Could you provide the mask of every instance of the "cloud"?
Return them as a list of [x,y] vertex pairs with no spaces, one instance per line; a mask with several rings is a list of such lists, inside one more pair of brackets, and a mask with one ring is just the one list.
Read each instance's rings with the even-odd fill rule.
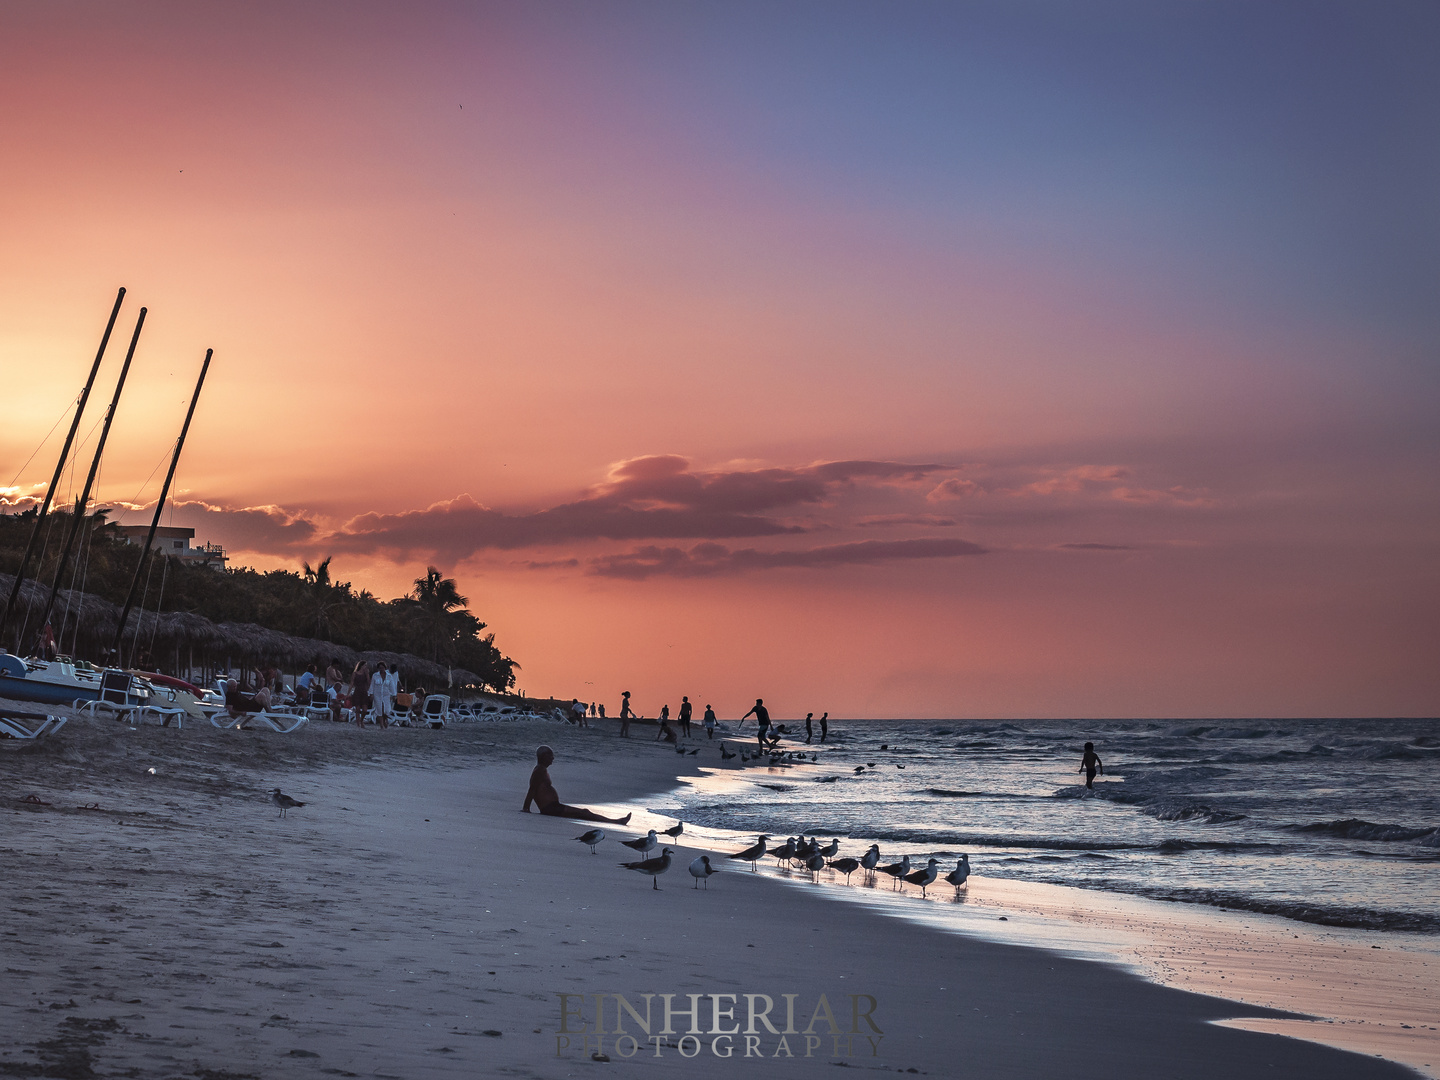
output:
[[1133,547],[1124,545],[1114,545],[1098,543],[1063,543],[1057,547],[1068,550],[1101,551],[1126,551],[1137,550]]
[[795,468],[694,470],[688,459],[675,455],[653,455],[621,461],[610,468],[605,481],[577,500],[534,512],[513,514],[485,507],[467,494],[420,510],[389,514],[367,513],[349,520],[328,539],[336,550],[365,552],[430,553],[460,560],[486,548],[505,550],[601,540],[611,541],[755,538],[805,532],[809,528],[772,517],[775,512],[823,504],[839,489],[859,483],[902,485],[915,483],[951,466],[862,460],[830,462]]
[[637,581],[656,576],[691,577],[711,577],[753,570],[784,568],[813,568],[874,563],[899,560],[945,558],[987,554],[987,549],[968,541],[957,539],[927,538],[895,541],[868,541],[795,550],[763,551],[752,548],[733,550],[721,544],[703,543],[686,550],[676,547],[646,546],[631,552],[590,559],[590,574]]
[[959,523],[954,519],[931,514],[901,514],[872,515],[858,519],[853,523],[859,527],[878,527],[910,525],[928,527],[953,527]]
[[[269,553],[297,553],[314,548],[321,533],[319,525],[304,514],[273,505],[230,508],[198,500],[174,502],[176,510],[191,510],[185,520],[195,522],[198,540],[218,540],[228,548]],[[194,511],[198,509],[201,513],[197,521]]]
[[943,500],[960,498],[980,494],[984,490],[976,482],[956,477],[952,477],[945,480],[928,492],[926,496],[927,501],[934,502]]

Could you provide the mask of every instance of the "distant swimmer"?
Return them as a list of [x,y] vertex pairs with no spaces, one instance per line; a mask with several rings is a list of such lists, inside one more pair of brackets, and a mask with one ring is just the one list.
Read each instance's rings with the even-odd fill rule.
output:
[[1079,772],[1086,773],[1086,789],[1093,789],[1093,781],[1097,773],[1104,776],[1104,769],[1101,760],[1095,751],[1093,742],[1086,742]]
[[548,766],[554,762],[554,752],[548,745],[541,745],[536,752],[537,764],[531,775],[529,786],[521,811],[528,813],[533,800],[540,813],[545,815],[625,825],[632,815],[617,819],[605,817],[583,807],[574,807],[562,804],[548,774]]
[[819,722],[821,731],[821,744],[825,743],[828,736],[828,712],[823,712]]

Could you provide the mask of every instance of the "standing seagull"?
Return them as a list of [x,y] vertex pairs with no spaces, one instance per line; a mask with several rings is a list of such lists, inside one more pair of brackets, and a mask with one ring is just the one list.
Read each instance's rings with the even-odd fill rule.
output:
[[672,861],[670,848],[664,847],[659,857],[639,861],[620,863],[622,867],[640,872],[652,877],[652,886],[658,891],[658,875],[668,871]]
[[899,888],[901,882],[910,872],[910,859],[907,853],[900,862],[877,868],[882,872],[886,873],[894,879],[896,888]]
[[723,740],[720,748],[722,760],[729,760],[734,758],[738,755],[728,750]]
[[717,872],[715,868],[711,866],[708,856],[702,856],[692,861],[688,869],[690,874],[695,880],[695,887],[698,888],[701,880],[706,881],[706,887],[708,891],[708,876]]
[[818,876],[820,871],[824,869],[826,865],[826,861],[823,855],[816,853],[809,856],[805,863],[806,868],[810,871],[812,880],[818,882]]
[[861,867],[861,862],[852,857],[847,857],[833,861],[828,863],[829,867],[833,870],[837,870],[846,876],[846,882],[848,886],[850,876],[853,872]]
[[641,854],[651,851],[657,844],[656,830],[650,829],[646,836],[632,840],[620,841],[623,845],[631,848]]
[[752,872],[754,872],[759,859],[764,857],[767,850],[766,841],[770,838],[763,834],[758,837],[758,843],[738,853],[728,854],[728,858],[737,860],[748,861],[752,863]]
[[926,897],[925,892],[929,885],[934,883],[939,874],[938,867],[938,860],[931,858],[925,868],[905,876],[905,881],[922,887],[922,898]]
[[606,835],[605,831],[600,829],[593,829],[573,839],[589,846],[591,854],[596,854],[596,849],[599,843],[605,839]]
[[872,844],[868,851],[864,854],[860,860],[860,866],[866,871],[867,875],[873,879],[874,871],[880,860],[880,853],[878,844]]
[[284,795],[278,787],[270,791],[272,803],[280,809],[280,817],[286,817],[288,809],[306,806],[305,802],[298,801],[285,794]]
[[677,822],[677,824],[670,829],[664,830],[662,834],[672,838],[677,838],[683,834],[684,829],[683,822]]
[[957,898],[961,888],[966,886],[970,870],[968,854],[962,854],[957,863],[956,869],[945,876],[944,880],[955,887]]

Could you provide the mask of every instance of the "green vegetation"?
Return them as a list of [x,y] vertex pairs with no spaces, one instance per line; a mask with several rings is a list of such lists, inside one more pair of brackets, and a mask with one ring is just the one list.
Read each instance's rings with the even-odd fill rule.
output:
[[[137,604],[150,612],[185,612],[221,624],[251,624],[297,638],[338,645],[360,652],[381,651],[413,655],[437,665],[475,672],[481,684],[502,692],[513,686],[516,664],[497,649],[485,623],[469,611],[454,582],[431,566],[410,595],[387,601],[331,578],[329,557],[313,569],[307,562],[301,571],[258,571],[240,566],[221,571],[201,566],[187,566],[157,552],[150,560]],[[60,586],[123,605],[140,555],[140,548],[121,539],[103,509],[86,517],[75,557]],[[49,590],[72,512],[51,512],[41,533],[43,559],[32,559],[28,575]],[[18,567],[35,518],[35,511],[0,517],[0,572],[13,575]],[[62,648],[69,652],[71,639],[95,649],[98,638],[83,626],[63,626],[64,611],[59,605],[54,620]],[[23,611],[12,620],[10,635],[17,630]],[[29,626],[26,634],[32,639],[40,627]]]

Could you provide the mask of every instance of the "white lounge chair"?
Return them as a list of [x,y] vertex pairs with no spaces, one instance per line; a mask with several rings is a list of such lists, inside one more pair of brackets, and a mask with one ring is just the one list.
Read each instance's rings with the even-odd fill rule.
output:
[[97,698],[93,700],[77,699],[73,707],[78,711],[88,711],[94,716],[99,709],[105,709],[120,719],[133,722],[138,720],[140,712],[149,703],[134,692],[134,677],[127,672],[119,669],[106,669],[101,674],[100,685]]
[[0,735],[11,738],[27,740],[36,739],[59,730],[67,721],[67,717],[25,712],[11,712],[0,715]]
[[451,718],[448,695],[431,694],[426,697],[420,717],[421,722],[433,728],[443,728]]
[[226,711],[218,712],[210,718],[212,725],[221,729],[245,730],[254,724],[282,734],[287,734],[295,731],[308,722],[308,716],[272,710],[243,712],[237,717],[233,717]]

